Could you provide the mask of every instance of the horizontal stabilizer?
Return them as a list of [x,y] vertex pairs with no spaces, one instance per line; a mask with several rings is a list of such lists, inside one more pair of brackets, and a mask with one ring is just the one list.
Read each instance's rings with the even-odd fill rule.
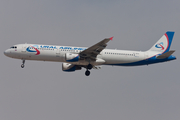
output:
[[156,57],[158,59],[163,59],[168,57],[174,53],[175,51],[176,50],[172,50],[170,51],[169,51]]

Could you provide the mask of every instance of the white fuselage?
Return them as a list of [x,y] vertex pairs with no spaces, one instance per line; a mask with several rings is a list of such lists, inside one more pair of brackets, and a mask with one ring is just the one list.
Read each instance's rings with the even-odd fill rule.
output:
[[[86,49],[87,48],[81,47],[77,47],[63,46],[47,45],[43,45],[25,44],[14,45],[18,48],[11,48],[5,51],[5,54],[6,56],[18,59],[27,60],[32,60],[47,61],[62,62],[71,63],[73,62],[67,62],[65,59],[65,55],[66,53],[70,53],[77,54]],[[131,51],[121,50],[105,49],[97,56],[97,60],[91,63],[92,65],[111,64],[119,64],[130,63],[143,60],[148,58],[151,57],[151,54],[147,52]],[[78,62],[74,62],[72,63],[76,65],[87,65],[90,63],[86,60],[79,60]],[[30,46],[35,46],[35,48],[33,47]],[[39,50],[39,54],[38,52]]]

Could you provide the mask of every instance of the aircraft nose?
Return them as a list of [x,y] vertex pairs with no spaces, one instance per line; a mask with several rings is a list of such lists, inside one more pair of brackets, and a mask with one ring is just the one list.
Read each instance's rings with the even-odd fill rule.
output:
[[4,53],[4,55],[9,56],[7,55],[11,52],[9,50],[5,50]]

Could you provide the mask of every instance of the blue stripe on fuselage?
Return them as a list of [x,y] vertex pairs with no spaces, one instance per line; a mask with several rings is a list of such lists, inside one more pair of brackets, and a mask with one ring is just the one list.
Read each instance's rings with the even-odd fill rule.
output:
[[171,60],[175,60],[176,58],[176,57],[172,55],[164,59],[157,59],[156,56],[154,56],[148,59],[135,62],[129,63],[115,64],[107,64],[110,65],[124,66],[136,66],[145,65],[157,63],[162,62],[170,61]]

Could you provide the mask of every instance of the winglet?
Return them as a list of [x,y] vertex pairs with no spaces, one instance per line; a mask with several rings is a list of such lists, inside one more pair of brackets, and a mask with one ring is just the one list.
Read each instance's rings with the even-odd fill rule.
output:
[[113,40],[113,37],[110,37],[112,38],[108,38],[111,40]]

